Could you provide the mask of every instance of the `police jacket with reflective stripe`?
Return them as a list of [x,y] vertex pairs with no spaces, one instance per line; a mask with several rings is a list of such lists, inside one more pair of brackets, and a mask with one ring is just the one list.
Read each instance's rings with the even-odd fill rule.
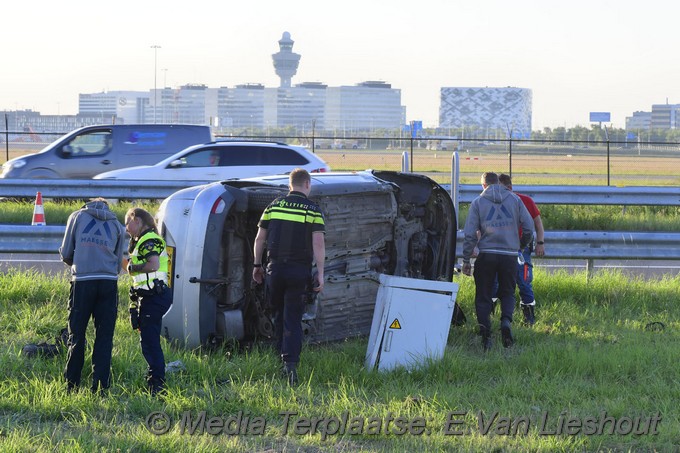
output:
[[130,256],[130,261],[133,265],[145,263],[151,256],[158,255],[160,259],[159,269],[155,272],[147,273],[132,273],[134,288],[149,290],[154,288],[153,280],[157,279],[167,284],[168,282],[168,257],[164,240],[156,233],[151,230],[149,230],[142,234]]
[[297,263],[311,265],[313,261],[312,232],[325,232],[325,225],[323,216],[318,205],[307,198],[302,192],[292,191],[285,197],[276,199],[265,209],[258,225],[259,227],[267,230],[267,249],[269,260],[275,262]]

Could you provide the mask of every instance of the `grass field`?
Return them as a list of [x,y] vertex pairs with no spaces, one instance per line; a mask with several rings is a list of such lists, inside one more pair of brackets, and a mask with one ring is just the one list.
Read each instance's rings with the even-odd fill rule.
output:
[[[496,333],[494,348],[486,354],[482,351],[472,312],[473,288],[472,278],[456,277],[461,286],[457,300],[469,316],[467,325],[452,328],[443,360],[412,371],[400,370],[382,373],[363,368],[367,338],[305,347],[300,368],[301,386],[290,389],[278,376],[277,358],[265,343],[241,350],[233,347],[188,351],[164,345],[167,363],[180,360],[187,369],[168,375],[168,397],[156,400],[142,391],[145,366],[136,335],[128,326],[124,283],[120,285],[121,304],[114,342],[113,387],[106,397],[93,396],[87,390],[68,396],[62,376],[65,354],[52,358],[25,358],[20,352],[25,343],[49,341],[66,324],[67,277],[21,273],[0,275],[0,451],[83,451],[267,451],[341,452],[400,451],[677,451],[680,434],[680,387],[677,373],[680,281],[677,277],[652,281],[632,280],[615,273],[599,273],[587,285],[584,274],[547,274],[537,269],[535,289],[539,297],[538,322],[532,329],[515,324],[516,346],[505,351]],[[208,422],[199,422],[203,411]],[[88,360],[83,377],[88,379]]]
[[[608,171],[606,153],[604,148],[578,152],[570,148],[535,149],[531,147],[516,148],[510,161],[507,151],[500,145],[460,151],[460,182],[464,184],[477,184],[482,173],[486,171],[509,172],[512,164],[513,183],[518,184],[545,185],[606,185]],[[677,170],[679,158],[673,153],[667,153],[671,157],[636,155],[614,150],[609,158],[609,176],[611,185],[656,186],[680,186],[680,176]],[[333,171],[358,171],[367,169],[402,170],[402,153],[410,148],[391,150],[338,150],[316,149],[316,153],[329,164]],[[409,169],[415,172],[426,174],[439,183],[451,184],[452,152],[415,149],[409,160]],[[12,158],[38,151],[40,147],[26,143],[12,146],[8,156]]]
[[[605,156],[594,156],[586,155],[576,156],[541,154],[515,154],[512,159],[513,183],[518,184],[543,185],[607,185],[607,162]],[[680,185],[680,177],[675,169],[679,164],[678,158],[660,157],[619,156],[610,158],[610,185],[655,186]],[[402,151],[356,152],[349,150],[345,152],[321,150],[317,152],[330,166],[334,171],[355,171],[367,169],[395,170],[402,168]],[[480,176],[484,171],[509,172],[510,163],[507,153],[487,153],[477,152],[470,155],[461,152],[459,168],[461,175],[460,182],[464,184],[478,184]],[[440,183],[451,184],[452,152],[441,152],[415,150],[410,170],[426,174]]]

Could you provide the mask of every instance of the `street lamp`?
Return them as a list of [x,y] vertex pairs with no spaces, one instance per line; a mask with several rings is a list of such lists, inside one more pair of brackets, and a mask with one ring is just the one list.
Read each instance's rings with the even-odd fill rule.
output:
[[154,125],[157,121],[157,51],[162,47],[158,45],[152,45],[151,48],[154,49]]

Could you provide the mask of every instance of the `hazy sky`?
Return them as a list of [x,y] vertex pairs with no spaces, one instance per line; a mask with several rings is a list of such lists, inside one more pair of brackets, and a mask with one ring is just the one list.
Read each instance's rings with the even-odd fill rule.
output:
[[192,82],[214,87],[251,83],[278,86],[271,58],[284,31],[288,31],[295,42],[293,51],[303,55],[293,83],[322,82],[332,86],[351,85],[368,80],[382,80],[401,90],[408,120],[422,120],[425,126],[437,126],[440,87],[453,86],[519,87],[533,89],[533,128],[588,125],[590,111],[610,111],[614,127],[624,127],[626,117],[639,110],[651,111],[651,104],[680,103],[680,59],[678,55],[678,26],[680,1],[576,0],[569,2],[546,0],[419,0],[346,0],[338,2],[268,0],[177,3],[157,0],[101,2],[70,0],[60,1],[5,1],[0,16],[0,56],[0,110],[33,109],[45,114],[77,114],[78,94],[114,90],[148,90],[154,86],[154,50],[150,47],[157,44],[157,85],[174,87]]

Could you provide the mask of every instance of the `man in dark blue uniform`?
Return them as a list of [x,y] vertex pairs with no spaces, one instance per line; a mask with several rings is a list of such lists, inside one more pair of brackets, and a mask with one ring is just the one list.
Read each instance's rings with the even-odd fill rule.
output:
[[254,243],[254,259],[253,280],[259,284],[265,280],[265,274],[262,264],[262,257],[266,245],[268,260],[266,278],[271,305],[275,313],[275,326],[277,346],[284,364],[284,371],[290,385],[297,384],[297,365],[299,361],[303,337],[302,322],[313,263],[317,266],[313,287],[314,292],[323,291],[324,278],[325,242],[324,238],[325,228],[324,218],[318,206],[307,198],[311,189],[311,177],[306,170],[298,168],[292,171],[289,178],[290,191],[287,196],[274,200],[264,211],[258,225],[259,229]]

